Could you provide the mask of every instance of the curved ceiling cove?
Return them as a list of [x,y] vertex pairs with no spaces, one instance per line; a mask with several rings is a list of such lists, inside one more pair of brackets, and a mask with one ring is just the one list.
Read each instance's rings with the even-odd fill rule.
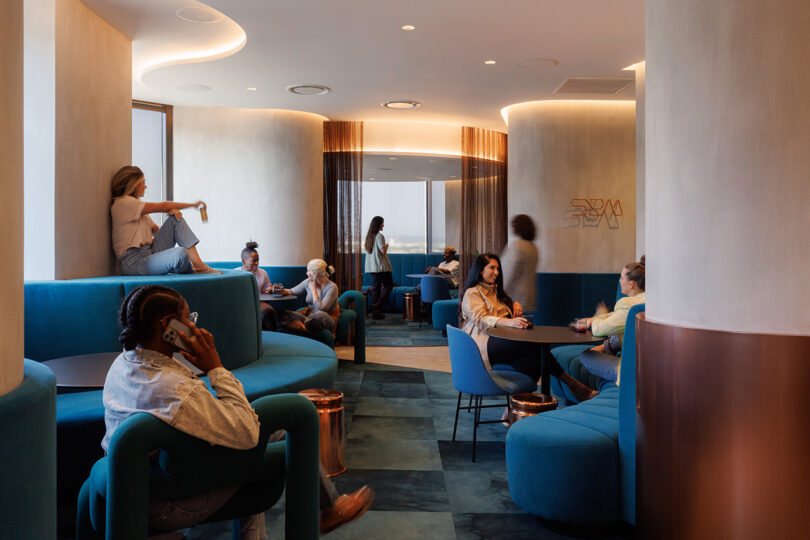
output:
[[[157,69],[188,63],[203,62],[227,57],[241,50],[246,44],[247,36],[244,30],[234,21],[223,13],[197,0],[81,0],[90,8],[132,40],[133,80],[133,95],[150,88],[149,73]],[[186,84],[200,84],[199,80],[189,80]]]

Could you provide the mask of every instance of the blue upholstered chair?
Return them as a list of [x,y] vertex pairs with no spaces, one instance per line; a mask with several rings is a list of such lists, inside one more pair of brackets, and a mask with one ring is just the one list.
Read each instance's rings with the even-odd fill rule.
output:
[[[421,301],[423,305],[432,305],[433,302],[450,299],[449,288],[446,278],[439,276],[428,275],[421,278]],[[420,329],[421,327],[422,318],[420,318]]]
[[[501,422],[501,420],[480,421],[481,409],[486,408],[509,406],[508,404],[482,405],[483,396],[506,396],[518,393],[534,392],[537,387],[536,382],[526,375],[513,371],[488,371],[484,365],[478,348],[472,337],[462,330],[448,325],[447,330],[453,385],[459,392],[454,424],[453,441],[455,440],[459,411],[474,409],[473,447],[472,461],[475,462],[477,438],[477,428],[480,424]],[[469,393],[474,399],[474,404],[467,407],[460,406],[463,393]]]
[[[261,421],[259,444],[251,450],[237,450],[216,446],[181,432],[155,417],[143,412],[130,417],[117,428],[110,442],[107,456],[97,461],[78,495],[77,539],[141,540],[148,537],[148,502],[183,499],[233,485],[243,486],[229,501],[205,522],[230,520],[262,512],[273,505],[280,497],[286,486],[285,525],[287,538],[316,539],[319,535],[319,422],[315,408],[306,397],[295,394],[284,394],[260,398],[252,403]],[[287,429],[287,440],[268,444],[269,436],[278,429]],[[150,453],[159,449],[159,467],[150,466]],[[234,524],[234,538],[239,538],[239,527]]]

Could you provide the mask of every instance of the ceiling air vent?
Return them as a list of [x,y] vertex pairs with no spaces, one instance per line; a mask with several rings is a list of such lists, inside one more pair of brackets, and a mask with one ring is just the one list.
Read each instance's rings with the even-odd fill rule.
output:
[[555,90],[555,93],[598,94],[617,94],[634,82],[633,78],[592,77],[583,77],[581,78],[569,78]]

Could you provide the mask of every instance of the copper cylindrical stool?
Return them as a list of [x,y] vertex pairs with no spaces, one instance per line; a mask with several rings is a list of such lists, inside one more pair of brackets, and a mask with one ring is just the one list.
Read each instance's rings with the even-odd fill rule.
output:
[[419,301],[417,293],[410,292],[406,292],[404,295],[404,319],[408,321],[417,321],[417,313],[420,307]]
[[307,389],[298,393],[313,401],[319,416],[320,430],[320,459],[327,476],[335,476],[345,471],[344,453],[345,435],[344,422],[343,393],[333,389]]
[[512,425],[520,419],[535,415],[539,413],[551,410],[556,409],[558,402],[554,396],[532,393],[522,393],[509,396],[509,421]]

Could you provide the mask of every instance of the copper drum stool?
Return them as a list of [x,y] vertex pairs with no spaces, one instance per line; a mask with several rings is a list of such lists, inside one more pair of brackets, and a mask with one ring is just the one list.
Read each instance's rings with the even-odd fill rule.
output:
[[312,401],[316,408],[319,417],[320,431],[320,459],[327,476],[331,477],[340,474],[346,470],[344,459],[344,446],[345,442],[343,393],[334,389],[308,389],[298,392]]
[[417,293],[410,292],[406,292],[404,295],[404,319],[408,321],[417,321],[417,310],[419,307],[418,301],[419,302]]
[[509,423],[512,424],[523,418],[535,415],[539,413],[551,410],[556,409],[558,402],[556,398],[552,396],[534,393],[522,393],[509,396]]

